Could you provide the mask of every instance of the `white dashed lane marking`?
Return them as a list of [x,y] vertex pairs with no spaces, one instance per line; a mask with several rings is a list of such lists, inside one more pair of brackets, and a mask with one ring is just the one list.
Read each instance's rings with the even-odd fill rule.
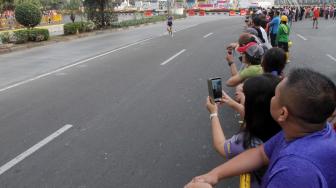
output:
[[14,166],[41,148],[68,130],[73,126],[68,124],[67,124],[52,134],[47,137],[30,148],[17,156],[2,166],[0,168],[0,175],[1,175]]
[[163,66],[168,63],[175,58],[187,50],[185,49],[182,50],[171,57],[162,63],[160,64]]

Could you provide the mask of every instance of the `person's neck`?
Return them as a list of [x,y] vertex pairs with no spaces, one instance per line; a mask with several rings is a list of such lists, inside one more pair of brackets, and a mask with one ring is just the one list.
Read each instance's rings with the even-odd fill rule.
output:
[[[295,122],[289,122],[283,129],[285,136],[286,141],[291,141],[305,136],[324,129],[325,125],[325,124],[304,125],[299,124]],[[307,127],[316,127],[314,128],[305,128]]]

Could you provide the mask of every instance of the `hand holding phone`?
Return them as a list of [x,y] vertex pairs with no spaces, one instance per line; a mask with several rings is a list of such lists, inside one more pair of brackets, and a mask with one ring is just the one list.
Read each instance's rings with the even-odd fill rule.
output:
[[228,46],[226,49],[228,53],[231,52],[232,54],[233,47],[232,46]]
[[227,62],[230,64],[234,63],[234,58],[231,50],[231,52],[228,51],[226,57]]
[[216,102],[220,102],[222,97],[222,83],[221,78],[211,78],[213,79],[208,79],[208,90],[210,99],[213,103]]
[[209,95],[206,100],[206,107],[208,111],[212,114],[212,113],[216,113],[218,112],[218,108],[216,103],[214,103],[210,97]]

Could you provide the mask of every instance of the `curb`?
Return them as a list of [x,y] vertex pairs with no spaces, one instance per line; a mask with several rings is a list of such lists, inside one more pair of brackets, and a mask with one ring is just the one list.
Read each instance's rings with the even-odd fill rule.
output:
[[[31,42],[23,44],[0,44],[0,55],[27,49],[38,47],[45,46],[53,44],[60,42],[65,42],[87,37],[110,33],[121,31],[138,28],[165,22],[166,21],[159,21],[157,22],[143,24],[121,28],[114,28],[102,30],[99,30],[92,32],[81,33],[77,35],[63,35],[52,37],[47,41],[39,42]],[[182,20],[187,18],[181,18],[178,20]],[[11,46],[9,48],[9,45],[13,45]]]

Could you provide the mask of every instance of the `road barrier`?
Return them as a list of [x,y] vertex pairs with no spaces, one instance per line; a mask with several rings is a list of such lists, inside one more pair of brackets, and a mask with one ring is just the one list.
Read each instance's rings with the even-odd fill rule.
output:
[[149,17],[153,16],[153,12],[150,10],[148,10],[144,12],[144,16]]
[[191,16],[195,16],[195,11],[193,10],[188,10],[188,15]]
[[[186,11],[188,16],[206,16],[221,15],[226,15],[230,13],[228,12],[208,12],[203,10],[202,12],[202,10],[198,11],[192,10],[188,10]],[[239,13],[236,13],[236,15],[239,15]]]
[[229,16],[236,16],[236,11],[230,11],[229,14]]

